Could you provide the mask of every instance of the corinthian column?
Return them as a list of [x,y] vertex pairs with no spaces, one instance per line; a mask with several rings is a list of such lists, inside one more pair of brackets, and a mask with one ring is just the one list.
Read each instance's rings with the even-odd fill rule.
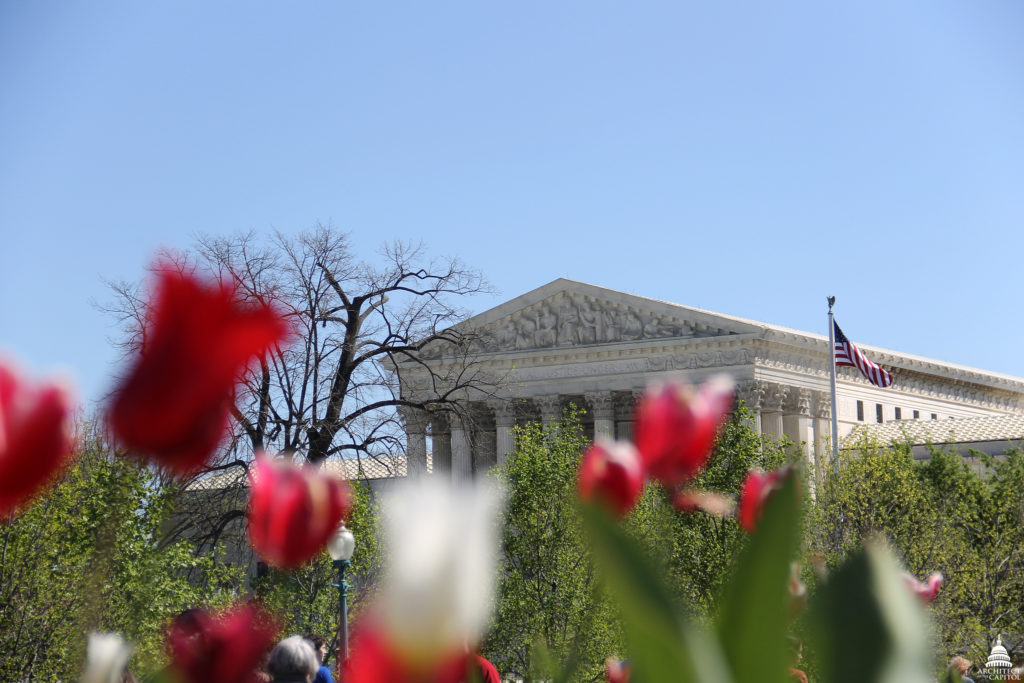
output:
[[830,459],[831,427],[830,397],[827,392],[814,392],[812,404],[814,442],[814,451],[816,466],[816,475],[819,481],[823,478]]
[[736,396],[738,400],[741,400],[749,412],[751,421],[751,426],[757,433],[761,433],[762,429],[762,411],[764,403],[766,388],[763,382],[755,381],[748,381],[740,384],[737,388]]
[[512,431],[515,421],[514,405],[510,402],[501,400],[488,401],[488,405],[494,412],[496,431],[496,463],[498,467],[503,466],[508,456],[514,450],[514,440]]
[[594,421],[594,438],[604,437],[610,439],[615,437],[615,407],[612,392],[587,392],[585,397],[590,406]]
[[534,398],[540,408],[543,427],[548,427],[561,419],[562,415],[561,401],[559,395],[547,395],[545,396],[539,396]]
[[407,477],[419,478],[426,474],[426,416],[421,410],[407,406],[401,406],[398,413],[404,424],[407,437],[406,459],[407,465]]
[[430,427],[431,435],[432,463],[432,476],[438,476],[443,478],[450,479],[452,466],[451,449],[451,442],[449,428],[449,421],[446,415],[439,413],[434,413],[431,417]]
[[785,434],[783,422],[783,411],[788,392],[785,386],[774,384],[766,384],[761,424],[763,435],[778,439],[782,439]]
[[457,486],[472,481],[472,448],[469,433],[461,417],[453,414],[450,418],[451,444],[451,467],[453,484]]

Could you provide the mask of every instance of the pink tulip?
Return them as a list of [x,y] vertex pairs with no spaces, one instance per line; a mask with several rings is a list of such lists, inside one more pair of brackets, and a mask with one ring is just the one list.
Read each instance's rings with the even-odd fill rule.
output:
[[670,383],[660,388],[646,392],[637,406],[635,421],[635,443],[648,474],[670,487],[680,486],[697,476],[709,459],[715,438],[732,405],[733,383],[727,376],[719,375],[704,383],[695,391],[690,385],[683,383]]
[[586,452],[581,461],[578,478],[578,488],[580,499],[587,502],[595,501],[604,506],[618,518],[622,518],[632,510],[642,494],[644,482],[644,475],[638,453],[631,443],[600,438]]

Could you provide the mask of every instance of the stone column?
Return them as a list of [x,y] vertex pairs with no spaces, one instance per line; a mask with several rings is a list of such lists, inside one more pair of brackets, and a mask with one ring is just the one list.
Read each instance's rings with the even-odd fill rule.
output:
[[452,481],[455,486],[467,483],[472,480],[472,452],[469,432],[461,417],[453,414],[450,419],[451,443],[451,463]]
[[788,392],[785,386],[774,384],[766,384],[761,418],[762,434],[778,440],[782,439],[785,434],[783,420],[783,412]]
[[826,469],[831,461],[831,425],[830,394],[826,392],[814,392],[812,400],[813,429],[814,437],[814,450],[816,466],[816,475],[819,483],[824,476]]
[[452,460],[451,441],[449,429],[449,421],[446,415],[439,413],[433,413],[430,424],[432,447],[432,475],[447,479],[451,478]]
[[632,441],[634,436],[634,427],[635,409],[636,405],[643,393],[643,389],[634,389],[627,393],[619,395],[615,401],[616,419],[616,438],[620,440]]
[[811,433],[811,392],[806,389],[792,388],[786,408],[786,413],[783,419],[786,434],[801,450],[803,457],[809,493],[813,500],[815,494],[815,470],[813,458],[813,437]]
[[508,456],[514,450],[514,439],[512,431],[515,421],[515,413],[513,404],[509,401],[497,400],[490,400],[487,405],[494,411],[496,431],[496,463],[498,467],[502,467]]
[[585,397],[590,406],[594,421],[594,439],[601,437],[612,439],[615,437],[615,409],[612,392],[587,392]]
[[737,388],[736,394],[736,398],[744,403],[749,412],[751,421],[751,426],[757,433],[761,433],[762,429],[762,423],[761,414],[764,403],[766,387],[763,382],[755,381],[749,381],[740,384]]
[[404,424],[407,436],[406,460],[407,464],[407,476],[413,478],[420,478],[426,474],[426,415],[422,410],[407,406],[401,406],[398,413]]
[[534,397],[540,409],[543,427],[548,427],[562,418],[562,411],[560,395],[550,395]]

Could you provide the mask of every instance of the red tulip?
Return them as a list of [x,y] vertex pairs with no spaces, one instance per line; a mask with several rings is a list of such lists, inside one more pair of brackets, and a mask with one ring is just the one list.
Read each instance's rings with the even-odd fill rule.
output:
[[463,650],[446,653],[436,653],[432,661],[415,664],[402,656],[388,640],[386,634],[369,618],[356,628],[353,638],[352,654],[342,665],[339,679],[348,683],[460,683],[467,680],[467,669],[471,662],[469,655]]
[[648,473],[669,487],[682,485],[696,476],[707,462],[718,430],[732,406],[733,382],[727,376],[719,375],[701,385],[696,392],[687,384],[671,383],[655,390],[646,392],[637,406],[635,420],[635,442]]
[[627,442],[598,439],[586,452],[581,461],[578,477],[578,490],[581,501],[598,501],[617,517],[622,518],[635,506],[642,493],[645,478],[639,456],[633,445]]
[[71,402],[65,389],[55,382],[32,384],[25,380],[9,365],[0,362],[0,517],[5,516],[28,501],[46,485],[70,459],[74,450],[74,443],[71,433]]
[[250,497],[248,513],[248,529],[251,544],[265,561],[280,568],[293,568],[305,563],[322,550],[343,519],[352,511],[352,494],[347,482],[323,473],[312,466],[299,466],[282,462],[273,462],[261,454],[257,458],[255,474],[251,478]]
[[605,677],[606,683],[629,683],[630,677],[629,672],[629,668],[626,662],[615,657],[610,657],[606,660],[605,673]]
[[116,388],[109,421],[122,446],[148,456],[177,474],[190,474],[205,465],[226,432],[236,384],[248,363],[288,335],[288,326],[278,312],[266,305],[249,305],[238,302],[235,290],[227,284],[203,281],[162,265],[150,319],[144,328],[141,352],[127,378]]
[[909,589],[920,599],[923,604],[929,604],[935,599],[943,583],[943,574],[934,571],[924,582],[919,581],[918,579],[908,572],[904,572],[902,576]]
[[753,470],[749,472],[741,488],[738,509],[738,521],[740,526],[749,533],[753,533],[761,517],[764,505],[767,501],[780,487],[793,470],[789,467],[785,467],[778,470],[766,473],[758,470]]
[[177,619],[168,630],[167,641],[174,671],[187,683],[253,683],[259,680],[256,671],[261,664],[263,657],[273,644],[279,630],[277,623],[266,612],[248,603],[214,616],[203,610],[191,610]]

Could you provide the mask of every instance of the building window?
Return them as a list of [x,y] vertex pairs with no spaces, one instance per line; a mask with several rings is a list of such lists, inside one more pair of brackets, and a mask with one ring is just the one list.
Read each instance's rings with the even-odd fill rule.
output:
[[937,420],[938,419],[938,415],[936,413],[932,413],[931,415],[931,419],[933,420]]
[[883,423],[883,404],[876,404],[876,423]]
[[902,419],[901,407],[895,407],[895,419],[898,420]]
[[857,421],[864,421],[864,405],[863,401],[858,400],[856,406],[857,404]]
[[913,413],[913,418],[915,419],[919,419],[920,417],[920,413],[918,410],[914,410]]

